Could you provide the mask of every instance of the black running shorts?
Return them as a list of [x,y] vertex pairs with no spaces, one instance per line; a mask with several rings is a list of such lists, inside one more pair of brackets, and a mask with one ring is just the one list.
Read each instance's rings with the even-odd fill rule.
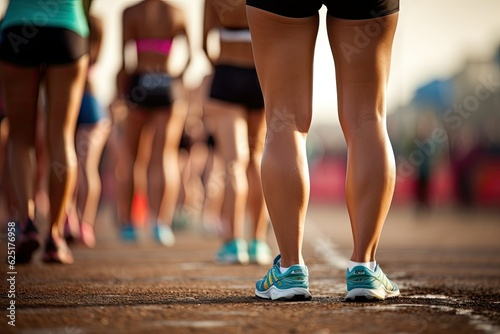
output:
[[75,32],[65,28],[23,25],[24,26],[14,26],[4,29],[0,34],[0,60],[21,66],[32,67],[37,67],[41,65],[60,65],[72,63],[89,52],[88,40]]
[[325,1],[315,0],[247,0],[247,5],[261,9],[279,15],[294,18],[303,18],[312,16],[317,13],[323,4],[328,8],[328,15],[338,18],[355,20],[376,18],[388,15],[399,11],[399,0],[329,0]]
[[141,107],[147,109],[162,109],[171,107],[174,103],[173,84],[173,79],[166,73],[161,72],[155,73],[138,73],[133,76],[128,96],[129,105]]
[[262,109],[264,106],[264,102],[262,93],[256,70],[255,68],[247,68],[220,64],[215,66],[214,74],[212,82],[209,96],[214,99],[242,105],[250,109]]

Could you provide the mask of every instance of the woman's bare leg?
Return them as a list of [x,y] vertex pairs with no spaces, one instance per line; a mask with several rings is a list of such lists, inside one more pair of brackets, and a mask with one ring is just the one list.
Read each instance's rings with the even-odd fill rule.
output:
[[[354,242],[354,249],[351,260],[357,262],[373,262],[383,225],[387,215],[392,198],[395,182],[395,162],[386,127],[386,86],[388,81],[393,39],[397,23],[398,13],[380,18],[365,20],[346,20],[329,17],[327,22],[331,47],[335,58],[340,122],[347,144],[348,155],[346,189],[346,200],[351,223]],[[359,31],[368,32],[369,40],[361,49],[355,42]],[[346,52],[346,50],[356,50],[356,52]]]
[[34,211],[33,203],[35,176],[34,166],[31,162],[34,158],[36,125],[40,75],[38,68],[28,68],[0,62],[0,73],[2,81],[4,105],[9,122],[9,133],[6,150],[10,181],[15,195],[15,205],[18,211],[18,217],[11,217],[23,224],[29,219],[34,220]]
[[[170,111],[157,111],[152,118],[148,120],[147,130],[153,134],[151,152],[149,163],[147,169],[147,193],[149,209],[149,219],[153,224],[157,224],[159,219],[169,219],[166,217],[159,217],[160,210],[166,194],[167,182],[166,171],[167,165],[175,166],[177,162],[177,152],[175,152],[173,158],[170,154],[167,158],[164,153],[167,151],[166,144],[166,130],[168,121],[170,117]],[[172,180],[168,180],[175,184],[178,178],[176,172]],[[170,220],[166,220],[161,223],[170,224]],[[175,197],[172,193],[169,197]],[[179,189],[180,191],[180,182]]]
[[[8,130],[8,121],[6,117],[0,121],[0,221],[6,222],[12,220],[13,218],[9,205],[9,197],[12,197],[11,192],[10,180],[8,183],[9,176],[7,162],[7,153],[6,146],[7,148]],[[1,80],[0,83],[0,99],[2,94],[1,87]]]
[[[0,175],[4,175],[3,174],[7,159],[6,160],[7,153],[6,146],[7,148],[8,130],[8,121],[6,117],[1,120],[0,121]],[[2,98],[2,92],[0,89],[0,99]],[[1,81],[0,83],[0,87],[1,89]]]
[[214,109],[212,117],[215,123],[214,135],[224,168],[225,183],[224,198],[221,217],[222,223],[224,224],[223,237],[226,241],[237,239],[242,239],[244,235],[244,226],[246,214],[246,208],[248,192],[248,182],[246,174],[249,161],[249,150],[246,119],[246,111],[241,107],[224,102],[212,101],[210,103]]
[[261,111],[253,111],[249,112],[247,120],[248,126],[249,145],[250,151],[250,159],[247,171],[247,175],[249,187],[248,196],[248,203],[247,205],[253,225],[253,238],[264,241],[267,239],[268,227],[268,215],[263,193],[261,179],[261,165],[266,133],[265,114],[263,110]]
[[225,174],[223,163],[216,142],[214,147],[208,149],[208,155],[203,177],[204,189],[204,196],[202,208],[202,222],[204,231],[210,234],[222,234],[222,223],[221,218],[223,202],[224,202]]
[[[99,166],[103,150],[107,140],[110,130],[110,123],[108,119],[104,119],[95,124],[87,125],[80,125],[77,130],[76,139],[76,151],[79,164],[79,175],[78,182],[76,206],[81,218],[79,223],[94,226],[101,195],[101,179],[99,171]],[[88,246],[93,247],[95,242],[93,235],[88,234],[91,239],[85,240],[86,235],[81,235],[82,239]],[[82,230],[87,227],[82,226]]]
[[312,81],[314,49],[319,22],[318,14],[310,18],[292,19],[280,16],[252,7],[247,7],[248,18],[251,29],[256,66],[265,99],[267,128],[266,144],[262,162],[262,181],[264,193],[272,224],[281,254],[281,266],[286,267],[296,264],[303,264],[302,247],[305,217],[309,198],[310,185],[305,143],[312,116]]
[[34,196],[36,223],[42,225],[47,226],[50,221],[50,200],[48,191],[49,185],[49,174],[50,166],[48,153],[45,116],[46,112],[44,108],[45,101],[44,100],[45,93],[43,84],[40,91],[40,96],[38,104],[37,119],[37,126],[35,138],[35,173]]
[[155,128],[151,156],[148,171],[148,194],[151,220],[155,223],[171,225],[174,217],[181,185],[181,177],[179,165],[179,148],[187,112],[185,102],[179,100],[167,111],[157,111],[154,116],[150,121],[150,124],[154,124]]
[[52,237],[62,237],[66,215],[66,209],[74,193],[77,174],[77,162],[74,143],[76,123],[84,89],[88,60],[88,56],[84,56],[76,62],[68,65],[49,66],[46,73],[47,111],[47,142],[50,165],[49,170],[49,184],[50,214],[52,223],[51,232]]
[[123,137],[119,139],[121,149],[121,162],[117,168],[117,177],[120,190],[117,195],[118,202],[117,204],[119,224],[131,224],[131,211],[133,198],[135,190],[135,179],[134,166],[137,158],[139,145],[143,128],[146,121],[147,117],[144,113],[134,110],[130,110],[123,122]]

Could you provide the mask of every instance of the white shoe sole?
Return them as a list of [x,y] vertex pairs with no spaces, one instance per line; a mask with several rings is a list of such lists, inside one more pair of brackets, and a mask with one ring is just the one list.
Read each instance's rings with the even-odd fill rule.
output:
[[310,300],[312,297],[308,289],[304,288],[299,288],[279,289],[272,285],[268,290],[264,291],[258,291],[256,288],[255,292],[256,296],[263,299],[280,300]]
[[368,300],[384,300],[387,298],[391,298],[396,297],[400,295],[400,290],[392,291],[388,291],[382,287],[381,287],[377,289],[373,289],[355,288],[348,292],[345,298],[347,300],[354,300],[358,297],[365,298]]

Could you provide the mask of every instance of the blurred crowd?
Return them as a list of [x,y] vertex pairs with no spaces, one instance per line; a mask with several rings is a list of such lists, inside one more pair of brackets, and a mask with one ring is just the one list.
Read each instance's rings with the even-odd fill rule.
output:
[[[219,263],[249,263],[269,264],[272,259],[267,241],[269,221],[260,184],[260,161],[264,144],[265,124],[263,100],[255,70],[244,2],[233,6],[229,12],[222,14],[216,3],[206,0],[202,28],[203,41],[199,48],[204,51],[213,71],[197,87],[188,89],[184,84],[184,75],[190,65],[193,52],[184,11],[168,1],[140,0],[123,10],[121,24],[121,50],[116,60],[120,65],[114,81],[106,84],[115,87],[116,94],[108,106],[98,99],[95,70],[101,53],[106,18],[93,15],[91,1],[52,4],[43,2],[11,0],[2,16],[0,47],[0,112],[2,116],[0,151],[0,222],[16,222],[16,263],[30,262],[34,252],[44,244],[42,261],[72,264],[71,243],[79,243],[92,248],[99,240],[94,227],[103,211],[112,212],[117,237],[123,242],[132,243],[139,240],[138,230],[147,229],[152,240],[168,248],[175,244],[175,230],[198,227],[202,233],[220,238],[221,248],[213,258]],[[171,54],[180,49],[185,56],[181,66],[173,66]],[[52,133],[62,135],[57,141],[61,147],[59,156],[54,153]],[[51,73],[75,67],[80,72],[65,76]],[[37,63],[27,62],[35,53],[44,53]],[[67,88],[57,93],[52,86],[52,81]],[[43,14],[48,20],[40,25],[35,18]],[[83,40],[87,46],[77,53],[76,45]],[[28,73],[34,78],[31,83],[21,71]],[[22,17],[34,17],[32,21],[20,21]],[[56,104],[61,106],[58,114],[53,109]],[[34,100],[31,105],[21,104],[26,100]],[[12,40],[12,35],[18,37],[19,45]],[[44,46],[49,38],[56,41]],[[208,36],[219,35],[218,41]],[[58,126],[51,124],[59,119]]]
[[500,48],[490,59],[468,59],[458,72],[448,78],[437,79],[427,83],[417,90],[411,103],[402,107],[391,115],[389,119],[390,131],[399,165],[399,177],[401,182],[410,181],[415,192],[415,201],[421,208],[428,208],[437,204],[452,203],[461,208],[490,207],[500,207]]
[[[398,205],[408,205],[425,210],[444,206],[463,209],[490,208],[500,208],[500,46],[495,54],[485,59],[468,59],[459,70],[450,77],[431,80],[417,89],[411,102],[388,113],[388,129],[397,162],[397,181],[393,204]],[[340,130],[334,131],[329,127],[319,125],[315,128],[309,139],[313,165],[311,171],[313,200],[332,203],[344,201],[344,185],[342,181],[345,176],[344,162],[346,158],[345,148],[341,145]]]

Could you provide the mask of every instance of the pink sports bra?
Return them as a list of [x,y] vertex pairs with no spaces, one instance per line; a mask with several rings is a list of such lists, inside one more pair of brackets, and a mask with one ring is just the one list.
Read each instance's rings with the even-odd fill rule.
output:
[[162,54],[167,55],[169,54],[172,46],[172,39],[149,38],[145,38],[143,39],[137,39],[136,42],[137,52],[141,53],[142,52],[149,52]]

